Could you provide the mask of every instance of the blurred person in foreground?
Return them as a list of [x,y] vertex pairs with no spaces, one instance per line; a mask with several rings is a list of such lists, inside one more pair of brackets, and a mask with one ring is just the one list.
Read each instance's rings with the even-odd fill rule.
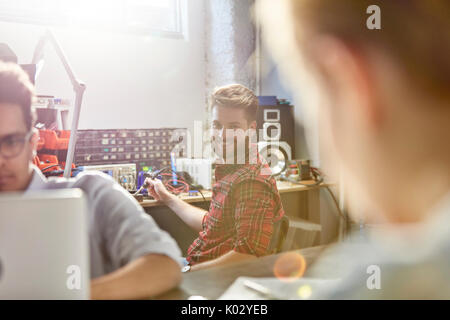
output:
[[[274,1],[262,0],[257,3],[257,15],[262,20],[264,38],[287,81],[306,110],[305,127],[318,129],[322,167],[337,181],[340,174],[344,179],[349,211],[355,221],[362,219],[366,224],[374,225],[366,243],[341,243],[324,254],[310,274],[333,274],[343,280],[337,288],[311,298],[353,299],[450,299],[450,293],[450,148],[450,2],[431,0],[391,1],[341,0],[290,0]],[[366,9],[373,4],[380,8],[380,29],[369,29],[365,23],[371,15]]]
[[177,286],[181,280],[181,273],[179,269],[180,250],[175,241],[168,233],[160,229],[154,220],[148,215],[134,198],[108,175],[98,172],[82,172],[74,178],[46,178],[34,163],[39,137],[38,132],[34,126],[36,119],[36,112],[32,104],[36,92],[27,74],[17,64],[0,62],[0,194],[7,192],[17,192],[28,194],[38,191],[73,188],[80,188],[86,194],[88,211],[90,278],[90,291],[91,299],[101,300],[112,299],[144,299],[158,295]]

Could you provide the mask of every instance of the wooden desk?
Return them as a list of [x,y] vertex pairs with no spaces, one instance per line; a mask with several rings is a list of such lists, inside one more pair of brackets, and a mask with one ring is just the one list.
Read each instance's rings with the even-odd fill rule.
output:
[[[319,185],[312,186],[300,185],[285,181],[277,181],[277,187],[280,194],[284,194],[284,193],[304,191],[315,190],[323,187],[327,187],[332,184],[327,184],[323,183]],[[178,196],[183,200],[188,203],[195,203],[207,201],[211,201],[212,192],[208,190],[202,190],[204,198],[200,195],[192,196],[187,195],[189,194],[184,193]],[[152,207],[165,205],[155,200],[144,200],[140,202],[141,206],[145,208],[148,207]],[[314,181],[306,181],[303,183],[310,184],[314,184]]]
[[[324,206],[320,205],[321,199],[321,189],[333,185],[324,183],[319,185],[309,186],[299,185],[284,181],[277,181],[277,185],[281,198],[285,212],[289,217],[298,218],[322,225],[322,231],[312,242],[303,240],[301,233],[297,233],[293,241],[293,246],[286,248],[291,250],[320,245],[329,243],[336,238],[338,230],[339,219],[335,213],[329,211],[335,211],[335,207]],[[188,248],[199,235],[195,232],[182,221],[178,216],[162,203],[155,200],[145,200],[140,203],[146,212],[153,217],[160,228],[168,232],[176,241],[182,251],[182,255],[186,255]],[[208,211],[211,198],[211,191],[203,191],[205,199],[200,195],[196,196],[180,195],[181,199],[195,206],[196,206]],[[309,182],[313,185],[314,181]]]
[[[240,276],[257,277],[274,277],[273,271],[276,260],[284,253],[272,255],[252,260],[235,263],[225,266],[218,267],[190,272],[183,274],[182,282],[179,287],[154,298],[161,300],[183,300],[193,295],[203,296],[209,299],[218,299],[234,281]],[[319,256],[326,246],[319,246],[293,251],[302,255],[306,261],[307,269]],[[308,271],[304,274],[308,276]]]

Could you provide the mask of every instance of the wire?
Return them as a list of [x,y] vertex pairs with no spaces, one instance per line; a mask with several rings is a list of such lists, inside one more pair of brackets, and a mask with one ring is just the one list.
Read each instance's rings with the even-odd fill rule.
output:
[[146,184],[144,184],[132,195],[138,195],[143,189],[144,191],[144,185]]
[[[281,175],[281,179],[288,181],[295,184],[307,186],[315,186],[321,184],[324,180],[322,172],[317,168],[313,167],[310,167],[312,173],[316,181],[314,184],[310,184],[302,183],[293,179],[289,179],[291,178]],[[331,197],[336,207],[337,211],[345,226],[347,227],[348,219],[348,218],[341,210],[339,206],[339,204],[334,194],[329,187],[330,186],[325,186],[326,191],[327,190]]]
[[[163,183],[168,190],[173,193],[178,195],[179,194],[183,192],[188,192],[189,190],[189,184],[187,184],[184,180],[178,179],[175,181],[177,181],[177,185],[174,184],[175,180],[175,179],[169,179]],[[179,183],[179,187],[178,185]]]
[[43,172],[44,172],[50,169],[55,167],[59,167],[59,164],[53,164],[55,165],[51,165],[44,168],[40,170],[42,171]]
[[158,174],[159,175],[166,170],[168,169],[172,170],[171,169],[169,166],[165,166],[167,167],[164,167],[154,172],[145,172],[144,175],[145,177],[153,179],[157,178]]
[[205,202],[207,202],[207,201],[201,190],[200,189],[198,190],[202,197]]
[[[155,179],[159,174],[168,169],[172,169],[168,166],[166,166],[154,172],[150,173],[146,172],[145,174],[144,172],[144,176],[148,178]],[[137,195],[141,192],[148,187],[145,183],[132,195]]]
[[337,200],[334,194],[329,187],[330,186],[326,186],[325,188],[329,193],[332,198],[338,212],[338,213],[343,220],[345,224],[346,222],[347,224],[347,216],[344,214],[343,213],[340,208]]
[[51,171],[43,172],[43,173],[45,177],[49,177],[58,176],[64,173],[64,171],[62,170],[55,170]]
[[[188,173],[184,172],[178,172],[173,170],[169,165],[163,168],[152,173],[145,173],[146,177],[153,179],[157,178],[159,176],[162,178],[161,181],[168,191],[176,195],[183,193],[187,193],[191,190],[196,190],[200,193],[202,197],[205,202],[207,201],[204,195],[201,190],[201,186],[197,186],[192,184],[192,179]],[[142,190],[146,188],[145,183],[133,194],[135,195],[139,194]],[[176,184],[174,183],[176,180]]]
[[[54,170],[50,171],[41,172],[43,173],[45,177],[49,177],[58,176],[62,175],[64,172],[64,170]],[[81,170],[77,168],[72,168],[71,173],[71,177],[74,177],[74,173],[81,172]]]
[[288,181],[295,184],[306,186],[316,186],[322,183],[323,181],[323,179],[320,175],[318,179],[316,179],[316,182],[312,184],[310,183],[302,183],[298,181],[285,176],[281,176],[281,179],[287,181]]
[[[144,175],[148,178],[155,179],[159,176],[162,178],[161,181],[168,191],[174,194],[178,195],[184,192],[189,192],[190,188],[190,184],[186,181],[184,177],[179,174],[179,172],[174,171],[169,165],[163,168],[151,173],[145,173]],[[139,194],[142,190],[148,187],[144,184],[136,191],[135,195]]]

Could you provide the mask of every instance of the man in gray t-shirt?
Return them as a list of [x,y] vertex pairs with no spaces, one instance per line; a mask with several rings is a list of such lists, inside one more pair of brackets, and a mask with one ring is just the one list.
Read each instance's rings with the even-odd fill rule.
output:
[[160,229],[152,218],[146,214],[135,199],[105,174],[93,173],[83,173],[72,179],[46,179],[32,163],[36,150],[38,138],[37,131],[33,129],[34,113],[31,107],[33,96],[33,88],[26,74],[17,65],[0,63],[0,192],[15,191],[31,192],[35,190],[73,188],[83,189],[88,201],[88,213],[90,244],[91,282],[91,297],[95,299],[128,299],[149,297],[163,292],[177,285],[182,278],[179,264],[181,253],[175,241],[165,232]]
[[46,179],[42,174],[39,169],[33,166],[33,177],[26,191],[27,193],[31,191],[68,188],[79,188],[83,190],[87,198],[90,242],[91,278],[96,278],[117,270],[135,259],[150,253],[155,253],[166,255],[176,261],[180,259],[181,253],[174,240],[165,231],[161,230],[150,216],[144,212],[142,208],[129,193],[120,186],[108,175],[98,172],[89,172],[81,173],[74,179],[54,178]]
[[384,226],[372,226],[367,229],[364,237],[353,235],[344,241],[331,246],[324,251],[321,256],[308,271],[308,276],[314,278],[323,278],[340,279],[340,281],[331,281],[322,287],[315,290],[309,298],[314,299],[420,299],[450,299],[450,236],[448,232],[448,228],[450,221],[450,193],[429,213],[430,217],[427,221],[419,223],[411,223],[391,228]]

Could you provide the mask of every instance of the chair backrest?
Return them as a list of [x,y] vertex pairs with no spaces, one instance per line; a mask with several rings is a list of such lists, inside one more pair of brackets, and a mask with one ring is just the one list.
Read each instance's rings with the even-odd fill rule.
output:
[[283,215],[283,217],[274,223],[273,230],[272,238],[269,247],[269,254],[273,254],[278,253],[282,251],[283,246],[289,227],[289,218],[285,215]]

